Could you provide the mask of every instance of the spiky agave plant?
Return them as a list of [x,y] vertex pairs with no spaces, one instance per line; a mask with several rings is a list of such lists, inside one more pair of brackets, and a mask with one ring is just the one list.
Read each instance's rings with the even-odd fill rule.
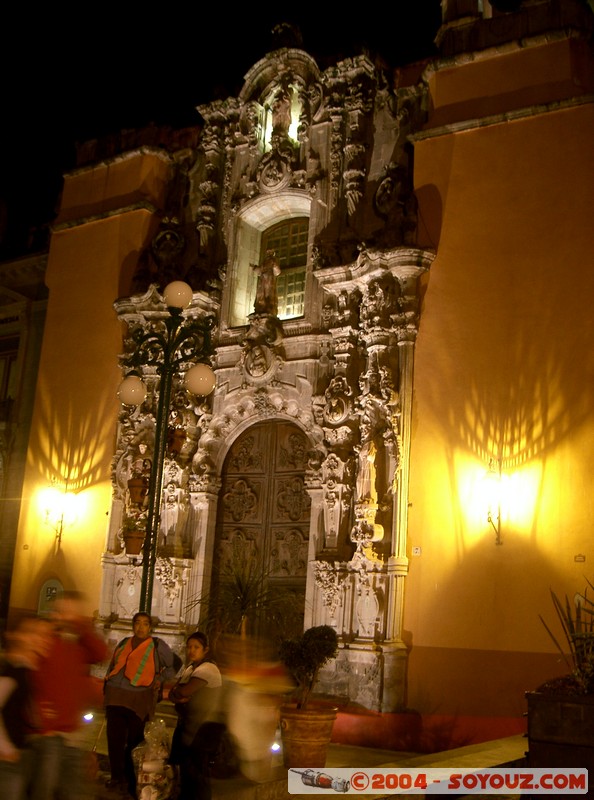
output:
[[582,594],[577,594],[572,604],[566,594],[563,602],[551,589],[551,597],[567,643],[567,649],[563,648],[543,617],[539,615],[540,619],[565,661],[571,674],[576,692],[583,694],[589,694],[594,693],[594,602],[587,597],[588,586],[594,591],[594,585],[587,580],[588,585]]

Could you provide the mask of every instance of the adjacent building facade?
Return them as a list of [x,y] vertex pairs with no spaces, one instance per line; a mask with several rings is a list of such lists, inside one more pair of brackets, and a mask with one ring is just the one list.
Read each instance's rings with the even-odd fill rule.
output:
[[[548,588],[572,597],[584,589],[593,555],[589,530],[594,452],[593,248],[594,88],[591,9],[579,1],[526,0],[510,11],[473,0],[444,4],[437,59],[388,72],[363,54],[324,70],[301,48],[282,47],[254,63],[238,96],[198,108],[203,125],[177,132],[147,131],[115,154],[93,159],[67,176],[47,261],[46,282],[49,292],[12,579],[11,607],[37,608],[57,586],[84,589],[108,637],[118,640],[138,607],[142,566],[127,537],[146,523],[146,501],[133,487],[145,484],[152,462],[160,377],[154,364],[142,368],[148,394],[141,406],[121,406],[116,394],[127,357],[143,332],[163,329],[168,313],[161,292],[172,279],[185,280],[195,292],[186,319],[213,320],[215,391],[204,400],[187,393],[182,380],[193,354],[185,353],[172,390],[152,606],[161,634],[179,646],[188,628],[205,624],[209,606],[228,587],[251,578],[259,592],[243,617],[252,634],[331,624],[340,635],[340,655],[325,671],[319,687],[366,712],[341,716],[335,734],[347,740],[400,747],[441,748],[523,730],[524,692],[565,669],[537,616],[553,617]],[[77,512],[56,517],[37,497],[52,482],[77,497]]]

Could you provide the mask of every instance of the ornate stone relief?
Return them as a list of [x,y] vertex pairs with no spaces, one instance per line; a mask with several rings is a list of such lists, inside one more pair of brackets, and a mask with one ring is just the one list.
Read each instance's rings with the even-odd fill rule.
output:
[[349,517],[352,494],[351,486],[352,476],[352,465],[351,460],[343,461],[336,453],[331,452],[322,464],[322,477],[324,492],[324,545],[326,549],[337,549],[339,538]]
[[342,587],[346,576],[341,577],[339,571],[333,566],[325,561],[314,561],[313,564],[315,583],[321,592],[323,605],[328,611],[330,617],[333,621],[336,616],[337,609],[341,601]]
[[[206,123],[191,176],[190,211],[202,255],[226,284],[235,279],[234,242],[244,222],[250,229],[242,255],[246,270],[257,259],[262,281],[253,312],[242,327],[221,319],[224,334],[217,343],[217,387],[212,405],[195,406],[176,395],[170,419],[171,439],[167,460],[158,584],[174,606],[184,594],[184,572],[172,573],[167,563],[179,566],[170,551],[203,559],[199,568],[209,572],[213,552],[223,565],[239,557],[245,559],[256,546],[260,489],[253,477],[270,455],[259,450],[249,427],[272,428],[258,423],[294,421],[304,435],[284,441],[278,464],[304,471],[305,478],[275,476],[275,496],[268,506],[276,516],[268,567],[274,580],[307,581],[306,623],[332,622],[347,645],[331,679],[347,683],[350,697],[377,709],[382,707],[382,683],[393,682],[393,672],[384,673],[386,650],[401,646],[402,582],[406,573],[407,460],[412,394],[412,353],[418,327],[418,277],[430,266],[431,255],[412,247],[416,216],[406,139],[421,99],[384,84],[367,57],[346,60],[320,74],[312,59],[298,50],[284,50],[270,54],[252,67],[239,98],[199,108]],[[311,208],[306,308],[303,319],[282,323],[277,317],[274,256],[261,262],[258,241],[269,220],[303,213]],[[149,395],[141,410],[123,412],[114,471],[114,494],[122,514],[114,516],[113,529],[132,513],[141,518],[143,508],[130,508],[127,483],[134,463],[143,478],[143,456],[149,458],[155,399],[148,374]],[[214,547],[221,512],[228,527],[217,551]],[[188,586],[198,587],[197,570],[189,569]],[[165,244],[174,252],[175,238],[162,238]],[[144,454],[137,452],[144,437],[149,442]]]
[[179,599],[182,589],[187,581],[188,571],[188,567],[177,567],[170,559],[164,558],[157,558],[155,568],[155,576],[161,585],[165,596],[170,607],[173,607]]
[[[148,501],[147,493],[153,455],[155,418],[158,401],[158,360],[153,364],[139,368],[147,389],[147,396],[139,407],[121,406],[117,447],[113,462],[112,475],[114,503],[108,549],[117,556],[128,552],[129,536],[135,534],[141,545],[146,524]],[[197,399],[182,387],[183,365],[179,374],[174,377],[168,420],[168,435],[164,466],[160,524],[157,539],[157,553],[160,558],[185,558],[192,555],[193,545],[191,528],[192,510],[189,494],[189,483],[192,462],[203,425],[208,415],[208,401]],[[124,344],[126,353],[133,352],[139,335],[162,328],[167,313],[154,284],[145,294],[117,302],[116,309],[120,317],[129,326]],[[178,573],[163,563],[160,569],[165,581],[163,588],[171,598],[173,589],[172,579],[179,588]],[[194,306],[187,314],[198,317],[203,312]],[[190,350],[187,357],[191,361]]]

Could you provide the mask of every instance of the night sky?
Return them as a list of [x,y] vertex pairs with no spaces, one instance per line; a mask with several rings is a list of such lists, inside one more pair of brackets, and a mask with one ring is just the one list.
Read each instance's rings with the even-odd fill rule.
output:
[[51,220],[58,200],[62,174],[74,165],[75,143],[151,123],[181,127],[199,122],[196,105],[238,94],[247,70],[276,45],[270,31],[281,21],[298,25],[303,39],[303,49],[312,55],[322,69],[341,58],[366,52],[396,66],[435,54],[434,39],[440,24],[440,0],[397,0],[389,5],[373,4],[374,18],[361,18],[359,9],[341,3],[307,4],[308,15],[293,12],[294,6],[277,4],[272,11],[250,3],[232,8],[220,3],[217,10],[203,11],[205,4],[174,3],[160,5],[149,11],[148,5],[131,3],[70,6],[67,10],[51,4],[38,10],[28,5],[11,13],[10,21],[3,19],[0,46],[3,80],[3,109],[0,130],[0,199],[6,203],[8,220],[0,247],[0,257],[11,256],[23,237],[25,229]]

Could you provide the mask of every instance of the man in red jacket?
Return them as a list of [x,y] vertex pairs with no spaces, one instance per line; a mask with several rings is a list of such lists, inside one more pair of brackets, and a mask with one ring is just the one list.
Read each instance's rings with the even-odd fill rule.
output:
[[77,746],[77,736],[83,722],[83,713],[93,706],[90,668],[92,664],[103,662],[108,656],[107,644],[95,631],[91,621],[82,614],[83,596],[77,592],[64,592],[55,600],[50,618],[52,627],[51,645],[48,655],[34,674],[34,697],[37,703],[40,729],[34,740],[35,767],[29,796],[31,800],[53,800],[57,790],[62,800],[83,800],[94,796],[88,781],[85,766],[86,753]]

